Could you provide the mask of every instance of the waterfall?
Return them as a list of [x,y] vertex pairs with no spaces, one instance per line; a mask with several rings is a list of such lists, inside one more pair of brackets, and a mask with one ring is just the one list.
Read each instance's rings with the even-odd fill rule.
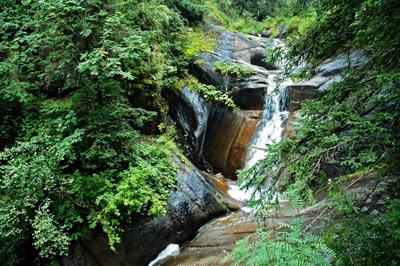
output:
[[290,80],[285,80],[278,85],[275,80],[279,72],[269,71],[267,93],[265,97],[264,109],[262,119],[261,119],[253,138],[249,145],[248,150],[245,167],[247,168],[252,166],[259,160],[264,158],[267,145],[277,143],[281,140],[284,124],[289,115],[288,106],[288,94],[286,88],[286,86],[290,84]]
[[[290,80],[285,80],[278,85],[275,80],[279,72],[275,71],[269,71],[267,92],[265,96],[263,114],[253,138],[248,148],[245,168],[253,166],[258,160],[263,159],[266,155],[266,149],[267,145],[277,143],[281,140],[285,122],[289,115],[288,92],[286,88],[291,82]],[[241,209],[246,212],[252,212],[252,208],[246,207],[246,202],[251,199],[255,192],[255,188],[249,188],[246,190],[241,190],[237,183],[232,181],[228,181],[229,187],[228,194],[232,197],[240,202],[244,203],[244,205]],[[257,198],[257,193],[255,195]]]

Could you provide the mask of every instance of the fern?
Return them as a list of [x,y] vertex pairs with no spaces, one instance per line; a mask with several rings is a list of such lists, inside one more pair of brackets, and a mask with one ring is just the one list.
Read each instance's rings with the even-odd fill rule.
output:
[[306,228],[303,219],[299,218],[294,220],[289,224],[281,224],[274,233],[262,229],[238,242],[234,249],[224,259],[225,263],[229,260],[233,261],[233,266],[246,265],[275,265],[279,266],[296,265],[331,265],[336,257],[335,253],[324,243],[323,237],[305,232]]

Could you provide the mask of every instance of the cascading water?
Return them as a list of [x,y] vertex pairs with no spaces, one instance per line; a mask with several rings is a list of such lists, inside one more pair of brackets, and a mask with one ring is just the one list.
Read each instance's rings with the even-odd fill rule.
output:
[[[265,97],[264,109],[263,114],[253,138],[249,146],[246,161],[246,167],[251,167],[260,159],[264,158],[267,145],[279,142],[281,139],[285,121],[288,117],[289,113],[288,108],[288,94],[285,88],[291,83],[288,79],[278,85],[275,80],[275,79],[279,73],[278,71],[269,71],[267,93]],[[236,181],[228,180],[227,181],[229,187],[227,193],[233,198],[242,203],[242,207],[241,210],[246,213],[250,213],[254,211],[251,207],[246,206],[246,202],[250,200],[254,192],[251,188],[247,190],[241,190]],[[156,265],[165,258],[177,256],[181,250],[178,244],[171,244],[153,261],[148,265]],[[199,230],[200,235],[203,230]]]
[[260,159],[264,158],[266,146],[270,144],[278,143],[281,139],[285,121],[288,117],[289,113],[287,105],[288,98],[288,94],[285,88],[291,83],[288,79],[278,85],[275,80],[278,74],[279,73],[270,71],[268,78],[268,82],[269,84],[267,93],[265,97],[264,111],[256,132],[249,146],[246,161],[246,168],[253,166]]
[[[290,84],[291,80],[285,80],[278,85],[275,80],[279,72],[277,71],[269,71],[267,93],[265,97],[264,109],[263,114],[253,138],[249,145],[248,150],[245,167],[247,168],[253,166],[258,160],[263,159],[266,154],[266,149],[267,145],[277,143],[281,140],[285,122],[289,115],[288,106],[288,95],[286,86]],[[248,200],[250,200],[254,193],[254,189],[241,190],[239,186],[234,182],[228,182],[229,186],[228,194],[233,198],[241,202],[245,205]],[[245,206],[241,209],[246,212],[252,212],[251,208]]]
[[[275,70],[269,70],[267,79],[268,86],[264,101],[264,108],[262,117],[259,122],[255,133],[250,144],[247,148],[247,153],[245,165],[246,168],[253,166],[258,160],[263,159],[266,155],[266,149],[267,145],[277,143],[281,140],[285,122],[289,116],[288,105],[288,93],[285,87],[291,83],[288,79],[279,84],[274,80],[280,72]],[[252,224],[246,229],[251,232],[253,218],[240,220],[244,217],[252,217],[252,215],[247,213],[255,211],[246,204],[250,200],[254,193],[255,189],[242,190],[239,186],[236,181],[225,179],[228,185],[228,194],[242,204],[242,212],[238,212],[239,215],[231,214],[227,216],[219,218],[203,226],[199,231],[197,236],[193,241],[203,234],[207,234],[208,230],[217,224],[218,220],[222,220],[223,227],[226,227],[226,223],[232,216],[232,221],[236,221],[237,224],[232,227],[232,230],[238,230],[237,234],[243,234],[242,228],[246,228],[246,223]],[[170,257],[174,257],[182,251],[178,244],[171,244],[149,265],[157,265],[166,258]],[[232,42],[232,36],[228,35],[226,43],[221,45],[227,49],[222,49],[220,53],[231,58]],[[278,47],[284,44],[279,40],[272,40]],[[227,76],[224,80],[225,87],[228,87],[229,80]],[[194,258],[198,259],[199,254],[193,254]],[[228,241],[234,241],[235,238],[231,236]],[[211,231],[213,235],[218,232]],[[192,245],[191,249],[196,249]],[[176,264],[168,264],[171,265],[178,265]],[[221,237],[224,237],[222,233]]]

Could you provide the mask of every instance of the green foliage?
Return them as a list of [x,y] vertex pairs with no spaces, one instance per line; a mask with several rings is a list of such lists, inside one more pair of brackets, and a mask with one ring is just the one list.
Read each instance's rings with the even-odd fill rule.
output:
[[376,215],[365,214],[354,212],[341,218],[339,221],[334,221],[328,225],[330,230],[325,233],[326,242],[329,247],[335,251],[343,265],[398,265],[400,258],[400,249],[398,244],[400,240],[399,224],[400,222],[400,201],[398,200],[391,200],[384,211]]
[[376,215],[358,213],[357,200],[347,189],[345,184],[366,174],[375,173],[384,181],[394,183],[393,187],[398,187],[398,178],[393,178],[397,173],[400,146],[399,139],[400,96],[398,88],[400,84],[400,66],[397,53],[400,35],[392,30],[399,22],[399,3],[391,0],[349,1],[325,0],[316,7],[316,20],[295,38],[289,39],[289,51],[281,54],[288,64],[286,75],[296,66],[305,61],[308,65],[307,74],[313,74],[315,67],[325,59],[354,47],[366,49],[372,55],[372,61],[362,69],[347,71],[342,81],[331,86],[328,91],[303,105],[296,127],[296,137],[267,147],[267,156],[252,168],[241,171],[240,180],[244,187],[256,186],[261,192],[260,206],[273,203],[277,190],[309,202],[315,202],[315,191],[325,189],[329,191],[328,208],[341,215],[325,226],[331,229],[326,241],[338,256],[337,265],[342,261],[344,265],[354,264],[381,265],[397,265],[398,257],[398,206],[398,194],[391,195],[387,201],[393,201],[383,212]]
[[[296,138],[283,141],[277,145],[268,147],[268,157],[253,168],[242,173],[244,182],[260,185],[271,177],[274,185],[283,172],[292,178],[290,188],[299,191],[304,198],[311,199],[312,187],[325,185],[330,177],[354,173],[365,169],[386,171],[392,167],[397,149],[398,127],[396,120],[399,115],[398,87],[399,83],[399,65],[392,61],[392,52],[398,42],[374,37],[385,33],[382,29],[377,29],[375,23],[383,19],[378,12],[388,12],[388,17],[384,17],[386,26],[395,24],[398,18],[391,9],[400,7],[389,0],[379,2],[378,10],[374,9],[378,3],[369,2],[361,3],[340,2],[341,9],[334,5],[337,1],[330,1],[318,10],[317,23],[303,37],[292,41],[287,58],[293,65],[305,59],[315,63],[331,55],[333,49],[341,49],[357,44],[371,50],[374,59],[373,64],[361,70],[348,73],[345,79],[331,87],[327,93],[319,98],[304,105],[302,109],[302,116],[298,123]],[[358,14],[360,7],[372,12],[368,19],[362,15],[355,17],[351,14]],[[310,46],[306,43],[313,42],[318,33],[318,44]],[[357,27],[352,27],[354,23],[368,26],[362,30]],[[342,42],[338,47],[334,46],[331,38]],[[377,32],[369,39],[363,32]],[[352,17],[343,22],[344,15]],[[390,37],[400,41],[396,34]],[[258,176],[253,179],[244,179],[249,176]],[[338,33],[344,38],[338,38]],[[390,6],[390,10],[384,8]],[[342,16],[337,12],[343,12]]]
[[68,251],[69,243],[70,239],[67,234],[63,232],[64,228],[57,225],[54,220],[54,215],[51,214],[48,209],[50,204],[47,202],[42,206],[40,207],[35,216],[32,226],[34,230],[33,235],[34,242],[33,243],[34,247],[39,251],[39,256],[43,258],[51,258],[55,256],[63,255],[67,255]]
[[[367,169],[384,171],[394,163],[393,159],[398,149],[398,127],[396,118],[399,114],[398,92],[397,88],[400,80],[398,75],[380,75],[365,81],[366,72],[362,71],[348,77],[342,82],[335,85],[321,98],[304,105],[302,109],[302,116],[298,122],[296,138],[284,140],[278,144],[267,147],[268,156],[257,163],[255,167],[240,172],[244,186],[260,186],[268,180],[272,183],[270,187],[272,196],[277,188],[276,184],[283,173],[290,176],[290,183],[285,189],[297,191],[305,199],[312,201],[313,197],[312,192],[315,187],[321,187],[327,184],[330,178],[353,173]],[[394,107],[389,109],[388,105]]]
[[54,256],[56,251],[64,252],[65,248],[62,243],[67,244],[64,233],[58,233],[49,227],[49,233],[61,238],[45,241],[46,233],[42,227],[49,223],[53,223],[54,217],[45,210],[41,210],[36,214],[34,210],[48,198],[59,199],[69,181],[68,177],[62,173],[63,164],[74,157],[72,150],[73,145],[80,141],[83,133],[81,130],[76,130],[73,134],[62,138],[45,134],[38,135],[25,142],[20,142],[0,154],[1,161],[4,162],[0,168],[1,178],[1,197],[0,214],[1,224],[0,229],[1,251],[0,255],[3,261],[9,260],[11,265],[23,259],[23,243],[29,239],[30,223],[35,230],[34,234],[36,241],[35,247],[39,249],[39,254],[45,257]]
[[120,241],[120,237],[122,229],[121,223],[130,223],[130,218],[133,214],[138,213],[153,216],[166,212],[166,203],[170,189],[172,189],[175,183],[175,177],[177,173],[177,169],[172,161],[172,156],[179,153],[173,141],[168,136],[163,136],[156,140],[154,144],[146,143],[135,146],[132,156],[132,162],[128,169],[118,174],[119,182],[116,186],[96,198],[96,205],[100,207],[99,211],[89,217],[91,221],[91,227],[101,224],[108,237],[111,248],[115,250],[114,245]]
[[[179,153],[169,132],[161,135],[156,126],[162,121],[165,109],[161,91],[171,77],[179,74],[177,69],[186,65],[187,56],[184,51],[189,49],[190,35],[180,14],[158,1],[118,0],[59,1],[53,0],[25,1],[3,1],[0,13],[0,113],[0,260],[10,265],[24,264],[29,257],[39,264],[49,263],[66,254],[70,242],[90,235],[93,227],[99,226],[108,234],[110,245],[115,245],[129,225],[133,215],[156,215],[166,211],[166,201],[175,181],[174,155]],[[204,44],[199,44],[195,52],[203,50]],[[154,135],[151,139],[145,133]]]
[[253,75],[257,73],[256,69],[239,64],[232,63],[228,63],[225,61],[216,61],[218,62],[213,63],[214,68],[219,72],[224,75],[232,75],[236,77],[237,78],[244,76],[246,76]]
[[165,1],[167,5],[176,9],[180,12],[183,17],[187,19],[189,23],[195,23],[200,22],[203,18],[206,11],[205,0],[167,0]]
[[234,32],[241,32],[247,34],[257,33],[261,33],[264,28],[263,24],[257,21],[252,17],[248,14],[239,15],[239,11],[235,9],[229,1],[207,1],[207,15],[205,19],[208,23],[213,24],[218,24],[222,25],[227,29]]
[[273,17],[266,18],[263,22],[263,27],[271,31],[271,37],[274,38],[284,37],[288,40],[299,38],[305,34],[308,30],[314,26],[316,19],[316,15],[315,10],[311,8],[296,15],[292,15],[288,10],[283,10]]
[[312,29],[296,41],[289,43],[290,48],[289,52],[286,56],[290,58],[293,66],[305,60],[310,63],[311,68],[319,63],[323,60],[353,47],[361,47],[367,49],[372,53],[376,65],[380,65],[387,69],[398,67],[398,60],[393,59],[398,57],[398,52],[396,48],[400,40],[400,33],[390,30],[400,22],[399,7],[399,3],[395,0],[376,0],[350,1],[322,0],[316,10],[317,17]]
[[233,100],[227,91],[223,91],[219,89],[212,85],[206,85],[200,82],[193,76],[189,76],[185,79],[180,79],[173,85],[176,91],[179,91],[186,86],[203,96],[206,100],[221,104],[228,108],[233,110],[237,110],[238,108]]
[[184,55],[189,58],[191,58],[201,53],[211,52],[214,48],[215,40],[212,36],[209,36],[199,28],[195,28],[194,30],[188,30],[188,31],[185,36],[185,42]]
[[273,231],[260,230],[253,235],[248,236],[242,240],[238,241],[235,247],[225,260],[232,259],[235,266],[244,265],[330,265],[337,255],[324,243],[323,237],[306,232],[306,228],[301,219],[296,219],[290,224],[283,224]]
[[305,32],[314,21],[315,15],[312,8],[317,5],[318,1],[306,0],[299,0],[289,1],[275,0],[271,1],[259,0],[250,1],[244,0],[220,0],[216,1],[207,1],[207,13],[206,20],[210,23],[216,23],[222,25],[231,31],[240,32],[247,34],[259,34],[267,29],[271,31],[273,37],[298,37],[299,33]]

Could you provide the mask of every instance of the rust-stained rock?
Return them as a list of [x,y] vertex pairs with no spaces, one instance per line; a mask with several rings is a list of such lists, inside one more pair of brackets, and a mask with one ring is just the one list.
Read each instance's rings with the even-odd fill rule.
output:
[[174,265],[189,266],[216,265],[230,265],[230,262],[222,262],[222,259],[233,249],[235,242],[250,234],[255,232],[257,228],[257,222],[252,216],[242,212],[238,212],[217,219],[203,227],[199,232],[198,236],[184,247],[178,256],[162,264],[164,266],[176,266]]
[[[201,228],[196,238],[182,247],[180,254],[165,261],[158,265],[167,266],[206,266],[210,265],[217,266],[225,266],[232,265],[232,261],[223,261],[224,257],[233,249],[236,242],[253,233],[261,226],[268,230],[277,229],[281,223],[287,223],[300,216],[304,218],[307,224],[320,224],[329,213],[324,213],[327,209],[322,207],[327,203],[326,198],[327,190],[322,190],[316,196],[318,202],[314,205],[297,211],[286,201],[281,201],[281,211],[274,216],[263,220],[262,225],[257,222],[252,213],[246,213],[240,211],[226,215],[211,222]],[[376,188],[375,174],[371,173],[355,178],[349,181],[347,187],[354,197],[361,200],[365,200],[365,195],[371,193],[372,189]]]
[[239,111],[234,113],[222,108],[216,108],[212,114],[210,120],[211,122],[207,131],[206,140],[204,147],[204,153],[207,160],[215,169],[214,170],[222,172],[226,177],[235,179],[236,175],[236,170],[244,166],[245,162],[248,145],[256,129],[261,113],[261,111]]

